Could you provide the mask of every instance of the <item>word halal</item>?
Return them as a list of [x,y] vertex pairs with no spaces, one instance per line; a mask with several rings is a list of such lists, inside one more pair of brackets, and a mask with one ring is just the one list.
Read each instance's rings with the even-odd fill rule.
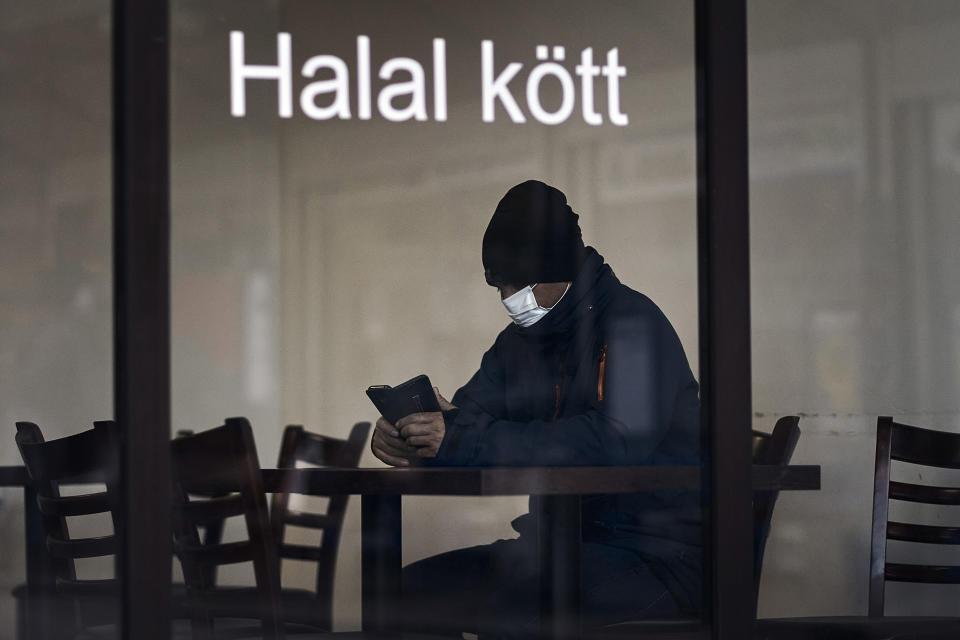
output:
[[[562,63],[566,58],[566,47],[538,45],[536,51],[537,62],[529,71],[520,100],[534,120],[547,125],[558,125],[568,120],[575,111],[577,90],[573,75]],[[246,116],[246,82],[252,80],[271,80],[277,83],[279,117],[289,118],[293,115],[292,48],[290,33],[277,34],[277,64],[247,64],[245,56],[245,36],[240,30],[230,33],[230,66],[231,114],[236,117]],[[389,83],[378,90],[376,104],[380,115],[388,121],[428,121],[426,73],[420,62],[409,57],[395,57],[385,61],[379,68],[378,78]],[[338,56],[326,54],[310,57],[301,68],[302,77],[311,79],[324,69],[326,78],[309,82],[299,94],[300,109],[307,117],[318,120],[339,119],[352,119],[349,64]],[[618,126],[626,126],[630,120],[620,107],[620,79],[626,76],[627,69],[620,64],[617,47],[607,50],[605,65],[594,64],[593,48],[582,49],[573,74],[579,77],[580,111],[584,122],[591,125],[602,125],[605,119],[595,106],[595,79],[602,75],[606,80],[606,103],[609,122]],[[483,122],[495,122],[498,102],[514,124],[528,120],[511,86],[524,67],[522,62],[509,62],[498,71],[495,62],[495,45],[490,39],[481,41],[481,106]],[[372,98],[370,38],[361,34],[356,39],[356,116],[363,121],[372,118]],[[432,41],[432,85],[433,121],[447,121],[446,41],[440,37]],[[560,84],[561,94],[560,104],[551,110],[541,100],[541,85],[548,76]]]

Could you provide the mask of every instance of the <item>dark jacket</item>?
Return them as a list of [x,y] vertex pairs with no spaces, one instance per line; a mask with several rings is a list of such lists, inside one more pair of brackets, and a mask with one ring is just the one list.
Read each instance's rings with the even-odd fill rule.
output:
[[[436,458],[429,464],[462,466],[637,465],[699,465],[699,390],[676,333],[660,309],[647,297],[621,284],[599,253],[589,247],[587,258],[571,288],[545,317],[527,329],[512,324],[501,332],[469,382],[455,393],[452,401],[459,409],[445,412],[446,434]],[[614,537],[633,547],[656,547],[659,543],[701,545],[699,497],[695,492],[652,492],[585,497],[582,512],[584,538]],[[527,515],[514,521],[514,527],[523,535],[533,524]]]

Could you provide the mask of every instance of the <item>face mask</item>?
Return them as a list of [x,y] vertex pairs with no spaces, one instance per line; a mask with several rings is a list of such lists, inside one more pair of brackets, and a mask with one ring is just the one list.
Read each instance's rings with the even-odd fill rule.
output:
[[546,315],[553,307],[549,308],[544,308],[538,304],[533,291],[536,284],[525,287],[514,294],[502,300],[502,301],[514,323],[522,327],[529,327],[536,323]]

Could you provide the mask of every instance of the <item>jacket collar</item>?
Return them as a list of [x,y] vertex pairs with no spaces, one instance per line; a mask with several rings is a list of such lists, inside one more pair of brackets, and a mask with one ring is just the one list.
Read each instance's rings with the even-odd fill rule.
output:
[[587,256],[576,278],[570,288],[553,309],[538,322],[530,327],[511,326],[521,336],[532,339],[543,339],[570,334],[582,322],[590,316],[598,314],[606,305],[614,288],[619,282],[609,265],[605,264],[603,257],[593,247],[587,247]]

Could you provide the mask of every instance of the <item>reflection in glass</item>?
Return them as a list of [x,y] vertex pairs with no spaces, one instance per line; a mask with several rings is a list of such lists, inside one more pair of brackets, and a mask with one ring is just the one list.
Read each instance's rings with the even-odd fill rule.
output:
[[[0,7],[0,38],[3,42],[0,66],[0,339],[0,417],[3,427],[0,449],[0,466],[23,465],[15,440],[17,421],[37,423],[48,441],[90,430],[94,422],[112,417],[110,114],[110,26],[109,1],[46,4],[11,0]],[[25,585],[27,574],[24,511],[37,506],[32,498],[24,504],[22,486],[0,487],[0,636],[12,635],[16,628],[33,629],[38,624],[73,623],[70,601],[55,615],[29,617]],[[71,537],[107,536],[114,531],[109,513],[87,518],[67,518]],[[113,564],[109,552],[105,558],[76,561],[76,576],[83,578],[113,578]],[[37,527],[32,543],[35,551],[46,558],[45,533]],[[42,605],[55,604],[47,596]]]
[[[378,418],[363,390],[374,384],[398,384],[424,372],[452,403],[509,319],[483,275],[482,236],[498,201],[510,187],[532,177],[560,187],[574,205],[586,244],[614,268],[620,281],[650,297],[654,328],[670,327],[672,351],[684,354],[688,400],[695,399],[697,343],[695,228],[696,195],[692,3],[487,3],[482,10],[455,5],[182,2],[172,8],[172,126],[173,421],[175,430],[222,423],[226,415],[250,418],[261,461],[276,459],[283,424],[296,423],[324,435],[345,437],[352,424]],[[485,499],[405,497],[404,564],[454,549],[518,536],[509,523],[528,509],[526,495]],[[360,623],[359,512],[351,508],[346,516],[334,592],[334,629],[356,629]],[[601,454],[561,460],[546,450],[478,464],[612,463],[649,461],[637,452],[609,459]],[[591,338],[581,384],[595,396],[602,347]],[[285,562],[281,578],[285,587],[313,588],[312,570]],[[551,377],[547,385],[526,417],[555,413],[555,386]],[[250,576],[226,567],[217,573],[220,585],[250,585]],[[622,372],[622,350],[607,353],[607,389]],[[668,463],[696,462],[697,444],[687,440]],[[693,493],[662,498],[672,504],[697,503]],[[383,466],[368,448],[360,466]],[[285,531],[286,541],[304,541],[310,534]],[[683,541],[698,539],[693,521]],[[224,535],[241,534],[228,521]],[[683,570],[697,576],[696,560]],[[545,279],[533,291],[549,291]]]
[[[782,414],[801,414],[801,437],[794,462],[823,465],[822,492],[781,495],[768,547],[760,599],[760,617],[866,614],[876,422],[880,414],[917,426],[960,429],[958,342],[955,319],[960,293],[955,281],[960,268],[955,247],[960,239],[960,218],[956,214],[959,78],[951,67],[960,51],[960,8],[954,2],[749,2],[752,310],[755,427],[764,428]],[[888,588],[887,615],[954,615],[957,587],[896,584]],[[945,524],[954,515],[942,511],[927,523]],[[923,482],[936,485],[936,478],[923,473]]]

